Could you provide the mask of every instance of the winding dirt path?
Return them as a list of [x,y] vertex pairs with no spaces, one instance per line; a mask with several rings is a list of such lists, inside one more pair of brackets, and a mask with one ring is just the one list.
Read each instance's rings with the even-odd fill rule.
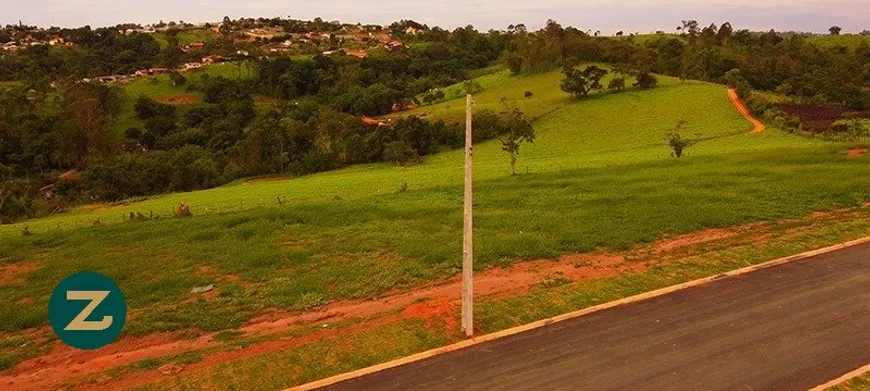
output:
[[765,131],[766,127],[763,123],[754,117],[748,108],[742,100],[738,95],[735,89],[729,87],[728,92],[728,96],[731,101],[743,117],[752,123],[754,127],[752,133],[761,133]]

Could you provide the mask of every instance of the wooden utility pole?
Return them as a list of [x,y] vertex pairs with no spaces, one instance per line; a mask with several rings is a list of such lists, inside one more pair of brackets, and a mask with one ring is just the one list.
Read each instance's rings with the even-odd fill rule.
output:
[[465,152],[464,210],[463,249],[462,307],[461,323],[467,337],[473,337],[473,242],[472,235],[473,231],[472,216],[472,204],[473,194],[472,187],[473,183],[472,176],[473,147],[472,130],[472,114],[471,110],[472,102],[472,98],[471,94],[467,94],[466,105],[466,129]]

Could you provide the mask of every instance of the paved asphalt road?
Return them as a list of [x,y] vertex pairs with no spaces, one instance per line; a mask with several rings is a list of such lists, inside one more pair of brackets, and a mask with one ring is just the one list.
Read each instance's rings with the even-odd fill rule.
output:
[[606,310],[330,386],[330,390],[649,390],[804,390],[829,381],[870,362],[870,243],[715,282],[640,302]]

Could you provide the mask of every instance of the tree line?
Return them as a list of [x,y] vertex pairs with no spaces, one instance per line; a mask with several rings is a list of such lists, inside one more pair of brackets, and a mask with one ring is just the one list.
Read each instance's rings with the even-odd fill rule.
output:
[[[51,213],[85,201],[112,201],[134,196],[210,188],[242,177],[269,174],[304,174],[339,168],[352,164],[384,161],[402,165],[415,164],[437,151],[461,146],[464,129],[459,125],[409,116],[378,127],[364,124],[359,117],[385,114],[422,96],[430,102],[445,97],[436,89],[469,79],[472,72],[500,61],[514,74],[545,72],[561,66],[565,77],[561,88],[578,98],[605,87],[618,92],[626,87],[626,76],[633,76],[639,89],[656,86],[654,73],[730,84],[744,91],[757,89],[859,109],[870,107],[866,86],[870,79],[870,47],[865,44],[855,49],[823,49],[798,36],[783,37],[773,32],[761,34],[735,30],[728,24],[700,28],[698,22],[686,21],[680,27],[681,35],[601,37],[550,21],[542,30],[530,32],[521,24],[502,31],[479,32],[470,26],[449,31],[403,20],[392,27],[409,46],[376,52],[361,60],[341,53],[304,59],[282,57],[249,60],[257,70],[254,79],[239,80],[206,76],[187,82],[187,89],[204,97],[201,103],[183,107],[162,104],[146,97],[126,97],[117,86],[73,82],[85,74],[128,72],[136,68],[185,61],[172,34],[163,49],[150,34],[119,34],[113,29],[73,29],[64,33],[75,37],[75,48],[35,46],[17,54],[0,56],[0,79],[21,82],[0,89],[0,219],[5,221]],[[514,167],[521,143],[535,140],[531,124],[516,108],[506,107],[500,112],[478,112],[476,140],[498,138]],[[133,99],[134,113],[140,124],[118,133],[115,128],[125,99]],[[228,52],[243,47],[228,38],[220,38],[207,49]],[[607,70],[582,63],[610,63],[618,75],[606,87],[602,81]],[[267,108],[254,105],[254,95],[264,95],[276,102]],[[60,179],[58,174],[74,170],[81,182]],[[416,35],[402,33],[408,26],[421,31]],[[288,24],[284,29],[303,28]],[[322,22],[327,29],[335,25]]]

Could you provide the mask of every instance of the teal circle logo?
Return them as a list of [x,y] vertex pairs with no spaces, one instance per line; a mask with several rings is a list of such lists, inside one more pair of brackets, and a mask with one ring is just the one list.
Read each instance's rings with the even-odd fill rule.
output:
[[85,271],[67,277],[56,287],[51,296],[48,311],[50,324],[58,337],[65,343],[78,349],[89,350],[100,348],[110,343],[120,334],[126,321],[127,309],[125,299],[119,287],[110,278],[95,272]]

